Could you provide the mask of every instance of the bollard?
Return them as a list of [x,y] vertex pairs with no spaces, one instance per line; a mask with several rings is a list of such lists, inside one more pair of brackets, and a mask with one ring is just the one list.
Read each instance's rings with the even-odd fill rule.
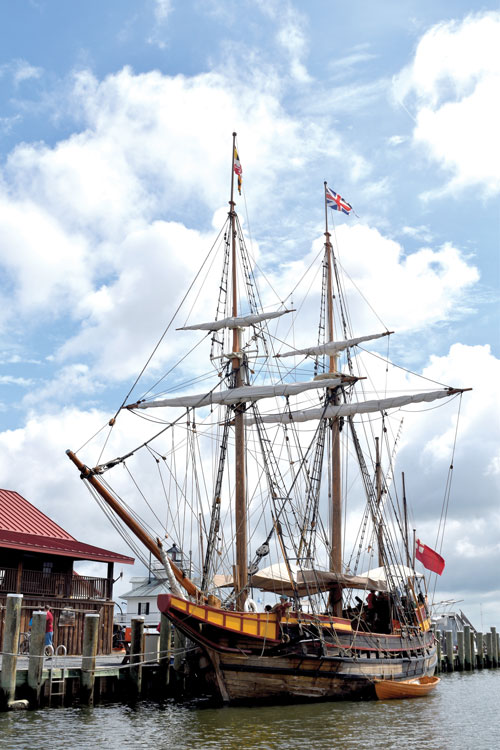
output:
[[38,708],[40,704],[43,671],[46,623],[47,620],[46,611],[34,611],[32,617],[32,623],[29,653],[28,678],[28,695],[29,703],[31,708]]
[[100,618],[98,613],[87,613],[84,618],[83,647],[80,687],[80,704],[85,705],[92,706],[94,701],[95,675],[96,657],[98,645],[99,627]]
[[21,613],[21,607],[23,596],[20,594],[7,594],[6,610],[2,651],[2,668],[0,676],[0,702],[3,708],[7,708],[9,704],[15,699],[16,677],[17,656],[19,644]]
[[470,671],[472,667],[471,639],[471,632],[470,625],[464,625],[463,637],[464,643],[464,666],[465,670]]
[[492,635],[490,631],[485,634],[485,668],[492,668]]
[[160,675],[160,689],[163,690],[163,688],[169,685],[170,679],[171,639],[171,624],[167,617],[162,612],[161,616],[160,629],[159,663],[160,667],[159,671]]
[[478,669],[482,669],[484,665],[484,651],[483,632],[476,632],[476,664]]
[[446,633],[446,668],[448,672],[454,672],[454,657],[453,636],[453,632],[449,630]]
[[459,671],[463,671],[465,664],[465,649],[464,644],[465,640],[463,631],[457,631],[457,658],[456,669]]
[[130,662],[130,677],[132,686],[133,698],[140,696],[142,688],[142,669],[143,653],[144,617],[138,617],[131,620],[131,639]]
[[496,630],[496,627],[491,627],[492,645],[492,652],[491,657],[492,665],[493,669],[498,667],[498,642]]

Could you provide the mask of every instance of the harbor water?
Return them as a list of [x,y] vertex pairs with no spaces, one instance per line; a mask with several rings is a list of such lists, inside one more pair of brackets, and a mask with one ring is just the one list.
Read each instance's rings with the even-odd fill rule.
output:
[[42,746],[57,750],[148,748],[154,750],[279,750],[302,747],[318,750],[367,748],[437,750],[489,750],[500,746],[499,706],[500,690],[500,669],[482,672],[445,674],[435,692],[427,697],[410,700],[303,704],[287,706],[239,707],[216,708],[193,704],[140,702],[134,706],[112,704],[86,708],[57,708],[0,714],[0,749],[5,750],[30,750]]

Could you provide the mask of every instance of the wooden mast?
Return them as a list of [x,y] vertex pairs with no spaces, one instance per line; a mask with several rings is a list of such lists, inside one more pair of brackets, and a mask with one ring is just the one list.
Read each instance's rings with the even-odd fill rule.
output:
[[[244,409],[242,405],[235,410],[235,520],[236,542],[236,560],[234,580],[236,591],[242,592],[238,595],[236,602],[236,609],[243,611],[247,596],[246,587],[248,578],[247,523],[246,494],[246,468],[244,418]],[[230,217],[231,237],[232,316],[237,318],[238,312],[236,237],[234,191],[235,160],[236,150],[236,133],[233,131],[231,179]],[[243,385],[242,370],[243,363],[241,353],[240,329],[234,327],[232,353],[236,356],[232,358],[233,387],[237,388]]]
[[[87,481],[97,492],[100,496],[124,522],[151,553],[155,557],[162,563],[162,559],[160,549],[160,540],[155,541],[135,520],[117,500],[113,496],[100,481],[90,468],[83,464],[72,451],[67,450],[66,453],[71,461],[75,464],[80,471],[80,475],[82,479]],[[173,574],[180,584],[190,596],[196,597],[199,601],[206,602],[206,598],[198,588],[182,571],[174,562],[169,559]]]
[[[341,487],[340,442],[340,433],[339,420],[336,418],[330,421],[331,443],[331,454],[330,458],[331,464],[331,520],[330,527],[331,531],[330,570],[339,574],[342,574],[342,510]],[[333,250],[330,240],[330,234],[328,230],[328,221],[326,191],[327,184],[325,181],[325,251],[327,267],[327,296],[328,336],[330,341],[334,341],[333,298],[333,277],[332,260]],[[340,586],[330,595],[330,606],[335,616],[342,616],[342,599]],[[331,355],[329,366],[330,373],[337,372],[337,359],[336,355]],[[334,393],[334,403],[338,403],[338,398]]]
[[378,437],[375,438],[376,452],[376,461],[375,465],[376,475],[376,487],[377,509],[377,520],[378,526],[377,530],[378,564],[381,568],[384,564],[383,536],[381,508],[382,492],[382,482],[381,463],[379,439]]

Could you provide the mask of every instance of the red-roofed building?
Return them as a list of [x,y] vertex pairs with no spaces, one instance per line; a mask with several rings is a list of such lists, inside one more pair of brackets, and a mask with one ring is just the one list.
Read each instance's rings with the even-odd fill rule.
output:
[[[101,629],[99,647],[100,653],[109,653],[111,649],[114,607],[112,599],[113,573],[114,563],[133,564],[133,558],[78,541],[24,498],[18,492],[0,489],[0,606],[5,606],[7,593],[23,593],[23,613],[21,629],[27,631],[32,611],[48,604],[54,611],[54,645],[65,644],[68,653],[82,653],[83,615],[88,612],[98,612],[101,617]],[[82,559],[106,563],[106,576],[101,578],[82,576],[73,571],[73,563]],[[2,623],[0,618],[0,643],[2,636]]]

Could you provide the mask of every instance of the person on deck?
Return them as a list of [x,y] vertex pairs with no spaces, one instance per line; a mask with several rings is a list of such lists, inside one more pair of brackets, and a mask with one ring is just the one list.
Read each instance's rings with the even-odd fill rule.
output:
[[368,626],[373,629],[375,624],[377,609],[377,595],[374,590],[370,590],[367,597],[367,604],[366,621]]
[[45,604],[46,616],[46,625],[45,642],[45,646],[53,646],[53,622],[54,620],[52,612],[49,606]]

